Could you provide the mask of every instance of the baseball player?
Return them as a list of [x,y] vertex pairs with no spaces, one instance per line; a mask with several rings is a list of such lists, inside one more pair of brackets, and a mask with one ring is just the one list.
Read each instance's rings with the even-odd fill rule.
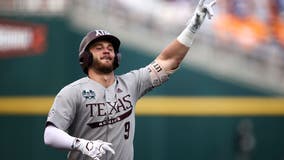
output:
[[146,66],[119,76],[115,75],[114,70],[120,65],[120,52],[119,54],[120,41],[117,37],[104,30],[95,30],[88,33],[83,39],[79,48],[79,60],[83,71],[87,76],[76,81],[66,86],[58,93],[50,110],[47,118],[44,136],[44,141],[46,145],[56,148],[69,150],[68,156],[68,160],[133,160],[134,156],[133,142],[135,127],[135,105],[138,99],[154,88],[162,84],[168,80],[170,75],[176,70],[192,44],[196,32],[200,27],[207,14],[210,19],[213,15],[212,7],[216,2],[215,0],[208,4],[204,4],[204,0],[200,0],[192,18],[189,21],[186,28],[182,31],[180,35],[161,52],[153,62]]

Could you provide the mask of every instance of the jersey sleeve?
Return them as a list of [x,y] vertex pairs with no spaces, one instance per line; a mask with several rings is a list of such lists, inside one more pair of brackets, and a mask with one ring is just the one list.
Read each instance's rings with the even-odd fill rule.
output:
[[135,70],[129,73],[128,75],[134,75],[135,78],[133,80],[133,76],[126,76],[129,78],[128,82],[133,82],[131,83],[137,87],[132,87],[134,88],[133,93],[137,95],[135,96],[139,99],[154,88],[159,86],[168,80],[169,78],[170,73],[165,71],[159,64],[154,61],[150,64],[144,67],[139,69],[140,70]]
[[52,123],[53,124],[58,128],[63,130],[67,130],[71,124],[75,116],[76,108],[76,100],[77,100],[76,96],[76,92],[73,87],[71,87],[67,86],[69,87],[64,87],[56,96],[54,100],[53,104],[48,114],[47,121],[48,123]]
[[154,88],[155,87],[159,86],[168,80],[171,73],[172,74],[174,71],[175,70],[171,71],[166,71],[158,62],[154,61],[152,63],[147,66],[148,70],[149,70],[151,82]]

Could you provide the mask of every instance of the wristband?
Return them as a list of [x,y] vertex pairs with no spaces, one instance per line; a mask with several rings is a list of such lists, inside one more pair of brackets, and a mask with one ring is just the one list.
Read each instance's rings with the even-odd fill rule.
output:
[[178,41],[184,45],[188,47],[192,47],[191,46],[195,38],[195,33],[192,32],[189,28],[190,27],[186,27],[182,32],[177,38]]

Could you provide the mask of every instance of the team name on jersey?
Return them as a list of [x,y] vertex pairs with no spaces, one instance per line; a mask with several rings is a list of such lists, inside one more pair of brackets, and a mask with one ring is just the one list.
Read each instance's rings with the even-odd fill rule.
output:
[[[113,102],[97,103],[90,103],[86,104],[86,106],[89,110],[90,114],[90,117],[99,116],[113,115],[124,111],[128,110],[133,107],[133,103],[132,105],[130,98],[130,96],[129,94],[121,98],[118,98],[117,101]],[[110,106],[110,110],[109,108]]]
[[[89,108],[90,113],[90,117],[99,116],[97,117],[102,116],[106,117],[107,116],[113,115],[117,115],[119,116],[114,116],[110,118],[108,117],[104,120],[102,121],[98,121],[92,122],[87,124],[89,127],[94,128],[100,127],[105,125],[112,124],[116,123],[126,118],[130,115],[131,115],[133,108],[133,106],[130,99],[130,95],[126,95],[126,96],[116,99],[118,100],[114,102],[98,103],[92,103],[86,104],[86,107]],[[123,114],[116,114],[118,113],[122,112],[121,113]],[[108,108],[110,107],[111,109]]]

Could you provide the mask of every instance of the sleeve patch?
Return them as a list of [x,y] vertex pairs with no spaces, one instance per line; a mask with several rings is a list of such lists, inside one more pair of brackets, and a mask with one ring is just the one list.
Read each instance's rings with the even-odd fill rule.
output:
[[165,82],[169,79],[169,74],[162,68],[160,64],[159,64],[155,61],[153,61],[148,67],[149,70],[152,83],[153,86],[155,87],[160,85]]

